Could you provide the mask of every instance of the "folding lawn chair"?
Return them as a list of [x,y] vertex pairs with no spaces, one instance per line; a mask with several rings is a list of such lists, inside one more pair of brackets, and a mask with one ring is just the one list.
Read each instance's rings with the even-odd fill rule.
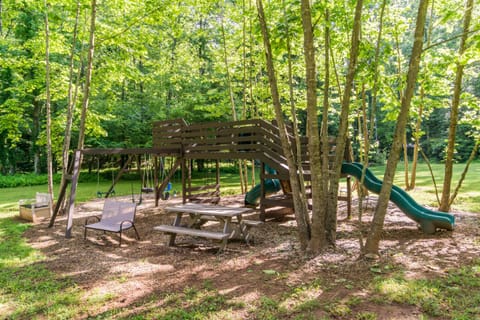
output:
[[84,239],[86,239],[87,229],[93,229],[118,233],[120,234],[119,244],[121,247],[122,232],[133,227],[135,231],[137,240],[141,240],[135,227],[134,222],[136,210],[136,203],[121,202],[110,199],[105,199],[104,205],[101,217],[95,217],[99,222],[88,224],[88,217],[85,221]]

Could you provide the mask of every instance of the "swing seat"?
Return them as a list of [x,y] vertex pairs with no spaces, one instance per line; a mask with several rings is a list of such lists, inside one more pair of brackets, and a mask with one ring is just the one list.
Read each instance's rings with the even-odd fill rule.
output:
[[105,194],[105,197],[112,195],[114,196],[115,194],[115,190],[110,191],[112,192],[107,192],[97,191],[97,198],[103,198]]
[[148,187],[143,187],[145,188],[141,188],[141,191],[144,193],[152,193],[154,192],[154,188]]
[[170,197],[170,192],[172,189],[172,183],[170,182],[169,181],[164,191],[162,196],[162,200],[168,200]]

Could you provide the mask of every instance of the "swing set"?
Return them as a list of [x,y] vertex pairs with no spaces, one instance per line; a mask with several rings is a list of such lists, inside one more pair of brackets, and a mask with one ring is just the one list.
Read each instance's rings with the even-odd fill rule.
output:
[[[155,185],[158,185],[158,175],[154,174],[159,171],[161,172],[160,178],[163,183],[158,188],[157,193],[162,200],[168,200],[173,186],[171,182],[170,183],[171,176],[166,173],[165,158],[152,158],[152,156],[146,153],[144,162],[141,161],[140,156],[138,163],[138,168],[141,173],[142,180],[141,183],[140,194],[138,204],[141,204],[143,201],[143,195],[153,193],[155,192]],[[132,202],[135,202],[134,189],[132,183]],[[173,168],[173,160],[172,158],[170,168],[171,172]],[[174,196],[176,196],[176,191],[173,191]],[[166,186],[162,186],[164,182],[166,182]],[[155,168],[158,170],[155,172]]]
[[114,187],[115,183],[114,175],[114,171],[112,169],[111,172],[112,180],[112,184],[108,191],[101,191],[100,188],[100,160],[98,156],[97,159],[97,189],[96,194],[97,198],[107,198],[110,196],[115,196],[115,191]]

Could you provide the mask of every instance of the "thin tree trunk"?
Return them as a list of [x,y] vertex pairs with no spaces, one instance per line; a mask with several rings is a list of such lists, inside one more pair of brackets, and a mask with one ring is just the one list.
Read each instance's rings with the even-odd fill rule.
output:
[[[296,109],[294,93],[293,68],[292,60],[291,41],[290,30],[289,26],[288,17],[284,11],[285,18],[286,38],[288,65],[288,74],[289,96],[290,106],[293,128],[293,132],[296,144],[296,159],[297,165],[299,172],[298,171],[300,186],[301,190],[300,190],[303,200],[303,201],[307,201],[306,191],[305,186],[304,175],[302,163],[302,151],[298,125],[297,113]],[[286,2],[282,1],[283,6],[285,9],[285,3]]]
[[306,203],[302,201],[301,196],[299,191],[300,189],[295,159],[289,143],[287,129],[284,122],[280,99],[275,71],[273,63],[273,58],[269,36],[268,28],[266,23],[262,0],[256,0],[259,20],[265,48],[267,70],[270,86],[273,104],[275,111],[276,119],[278,123],[281,142],[283,151],[285,155],[289,169],[289,175],[292,191],[295,215],[298,228],[298,235],[300,244],[300,248],[303,252],[307,249],[308,241],[310,237],[310,226]]
[[[421,126],[423,114],[425,103],[425,91],[424,86],[425,78],[420,84],[420,103],[415,127],[414,140],[414,147],[413,154],[411,175],[409,188],[406,190],[413,190],[416,186],[416,176],[418,161],[418,155],[421,149],[420,144],[420,139],[422,134],[421,130]],[[429,47],[431,42],[431,37],[433,30],[433,22],[435,2],[434,0],[431,3],[429,23],[428,27],[426,47]]]
[[366,94],[365,85],[366,84],[362,83],[362,115],[361,117],[363,120],[359,126],[363,132],[359,137],[363,137],[364,147],[364,159],[362,159],[363,166],[360,181],[358,188],[359,199],[358,210],[359,232],[358,232],[360,248],[363,250],[363,234],[362,236],[363,228],[362,222],[363,214],[363,199],[366,194],[365,188],[363,187],[365,179],[366,173],[369,163],[370,138],[368,130],[367,109]]
[[410,189],[409,174],[409,168],[408,149],[408,145],[406,131],[405,129],[405,133],[403,136],[403,147],[404,167],[404,173],[405,183],[405,187],[408,191]]
[[36,143],[38,139],[39,137],[41,126],[40,122],[40,118],[42,113],[42,108],[39,102],[37,101],[33,101],[33,115],[32,120],[33,122],[32,139],[35,143],[32,143],[31,150],[34,160],[34,173],[39,174],[41,170],[40,169],[40,152],[38,147]]
[[[374,74],[372,100],[372,104],[370,118],[370,138],[377,140],[376,129],[375,125],[376,123],[377,102],[378,86],[378,68],[380,52],[380,48],[381,44],[383,29],[383,22],[385,11],[386,4],[386,0],[383,0],[382,3],[379,22],[377,39],[376,44],[375,50],[374,67]],[[375,143],[376,141],[371,140]]]
[[350,100],[357,68],[360,41],[361,21],[363,5],[363,0],[358,0],[356,6],[352,33],[351,38],[351,44],[349,56],[349,62],[344,91],[343,92],[342,105],[338,135],[336,141],[335,160],[332,166],[333,173],[330,180],[328,205],[326,227],[328,241],[333,245],[336,239],[337,211],[339,181],[341,172],[341,167],[345,154],[345,149],[347,141],[348,125],[348,117],[350,110]]
[[[322,172],[320,185],[321,199],[320,201],[328,202],[329,198],[329,185],[330,159],[330,148],[328,130],[328,117],[330,106],[330,61],[331,54],[330,23],[330,12],[327,5],[325,11],[324,46],[324,64],[325,70],[324,85],[322,107],[322,121],[320,130],[321,148],[321,172]],[[328,207],[325,206],[322,213],[323,215],[324,223],[326,226],[327,221]],[[328,238],[323,239],[328,243]]]
[[[228,56],[226,39],[223,15],[221,18],[221,31],[222,33],[224,61],[226,72],[227,79],[227,83],[229,90],[229,95],[232,113],[233,121],[237,121],[238,119],[236,110],[235,103],[233,88],[231,77],[229,69]],[[239,160],[237,164],[239,169],[239,173],[242,194],[247,192],[247,184],[245,180],[244,181],[244,176],[242,164],[242,160]]]
[[450,196],[450,201],[449,206],[451,206],[456,198],[465,178],[469,168],[470,164],[472,163],[476,156],[480,145],[480,141],[476,141],[476,142],[474,146],[468,159],[464,169],[461,175],[461,177],[451,197]]
[[438,189],[433,169],[429,160],[427,156],[423,151],[422,148],[419,148],[419,151],[428,167],[434,188],[435,192],[435,194],[437,201],[438,206],[440,203],[440,201]]
[[[91,14],[89,46],[87,65],[84,88],[83,97],[78,140],[77,149],[82,151],[85,139],[86,121],[88,111],[91,80],[92,78],[95,41],[96,13],[96,0],[91,0]],[[68,214],[66,234],[65,233],[66,238],[71,238],[71,231],[73,208],[74,203],[69,203],[69,210]],[[77,186],[78,180],[74,178],[71,187],[72,193],[69,198],[72,199]],[[80,169],[83,158],[81,153],[79,151],[78,156],[79,158],[75,160]],[[54,217],[51,218],[50,225],[53,225]]]
[[47,162],[48,184],[49,201],[50,215],[52,215],[53,201],[54,196],[53,185],[53,156],[52,149],[51,128],[52,124],[51,117],[51,105],[50,82],[50,62],[49,58],[50,54],[50,47],[49,18],[48,20],[49,5],[46,0],[44,1],[45,11],[45,58],[46,72],[45,76],[46,98],[46,128]]
[[416,185],[416,176],[418,160],[419,147],[420,141],[421,131],[421,127],[423,112],[425,94],[423,85],[420,88],[420,101],[418,113],[416,122],[415,126],[414,139],[414,148],[413,153],[411,173],[410,184],[408,185],[406,190],[413,190]]
[[80,3],[81,2],[77,1],[77,6],[74,29],[73,31],[72,48],[70,53],[69,80],[67,102],[66,123],[64,136],[64,140],[62,152],[62,185],[66,183],[66,178],[68,174],[69,160],[69,153],[71,141],[71,136],[73,120],[74,109],[75,107],[79,84],[80,74],[78,74],[75,88],[75,92],[73,92],[74,74],[74,69],[75,49],[77,40],[78,30],[78,24],[80,13]]
[[95,44],[96,13],[96,0],[91,0],[91,13],[90,34],[88,56],[84,88],[81,115],[80,122],[79,135],[77,149],[83,149],[85,139],[86,121],[88,111],[89,103],[89,99],[91,83],[93,68],[93,63]]
[[322,176],[322,169],[320,155],[320,139],[318,123],[317,108],[317,84],[315,54],[313,28],[312,24],[310,2],[309,0],[301,0],[301,11],[304,39],[304,54],[306,70],[307,99],[307,125],[308,147],[311,177],[312,199],[312,229],[309,250],[314,254],[319,252],[327,243],[325,228],[325,220],[326,212],[325,199],[323,191]]
[[411,101],[413,96],[418,73],[423,43],[423,37],[428,6],[428,0],[421,0],[419,5],[415,33],[415,37],[410,60],[406,83],[405,91],[402,97],[400,114],[398,116],[392,146],[388,160],[380,193],[374,216],[363,253],[372,254],[378,254],[379,246],[388,204],[393,184],[393,181],[402,146],[402,141],[405,134],[406,127]]
[[243,14],[242,27],[242,67],[243,71],[242,88],[242,119],[247,119],[247,69],[246,46],[246,15],[247,17],[246,9],[246,5],[245,0],[242,0],[242,10]]
[[463,28],[463,34],[461,38],[457,67],[450,113],[450,122],[447,149],[445,163],[445,168],[442,197],[439,210],[446,212],[450,211],[451,199],[450,199],[454,157],[456,137],[456,132],[458,120],[458,116],[462,87],[463,71],[465,66],[465,62],[461,61],[467,48],[466,44],[468,37],[472,15],[473,7],[473,0],[467,0],[465,4],[465,14]]

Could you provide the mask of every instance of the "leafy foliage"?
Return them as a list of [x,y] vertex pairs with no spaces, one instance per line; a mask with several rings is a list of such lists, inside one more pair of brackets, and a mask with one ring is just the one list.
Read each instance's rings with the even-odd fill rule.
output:
[[[103,3],[98,9],[93,79],[87,123],[87,147],[139,147],[151,145],[151,121],[182,117],[191,122],[232,120],[226,68],[228,64],[235,107],[242,118],[254,117],[273,118],[268,83],[265,72],[261,38],[253,2],[223,2],[186,0],[179,7],[176,3],[148,1]],[[45,126],[44,9],[39,1],[2,0],[2,28],[0,35],[0,172],[4,174],[20,171],[45,172]],[[379,25],[380,5],[369,2],[362,18],[362,37],[355,95],[352,99],[351,135],[357,148],[361,145],[357,120],[362,100],[361,88],[366,89],[367,103],[371,103],[374,80],[378,78],[378,99],[375,113],[372,105],[368,105],[369,119],[375,122],[375,132],[370,133],[374,141],[371,154],[387,154],[391,144],[393,128],[412,42],[412,23],[417,3],[412,1],[395,0],[388,3],[384,21],[377,69],[373,63]],[[423,103],[421,144],[428,156],[438,160],[443,160],[442,140],[446,138],[449,104],[458,42],[462,8],[455,0],[436,1],[428,23],[433,26],[431,39],[423,54],[419,85],[427,91],[424,98],[415,97],[407,137],[411,141],[419,104]],[[58,160],[61,156],[69,76],[69,56],[71,48],[75,47],[73,83],[79,84],[72,145],[76,145],[79,109],[88,37],[89,4],[81,0],[80,30],[76,42],[72,43],[76,2],[51,0],[49,12],[51,38],[52,96],[54,151]],[[300,5],[298,1],[271,2],[266,6],[282,102],[289,101],[287,34],[290,38],[294,101],[299,113],[300,127],[305,133],[305,85]],[[329,122],[329,134],[336,135],[341,94],[348,61],[348,46],[353,20],[354,3],[349,2],[337,7],[324,2],[315,2],[312,7],[317,51],[323,50],[324,6],[330,6],[332,67],[330,78],[335,79],[330,90],[331,113],[327,115]],[[474,31],[463,60],[466,64],[461,118],[463,122],[458,147],[458,161],[464,161],[479,134],[478,111],[480,90],[478,84],[478,32]],[[318,78],[323,80],[325,71],[322,63],[318,63]],[[290,109],[285,102],[285,116],[290,117]],[[223,43],[221,29],[222,23],[226,31]],[[227,53],[227,65],[224,60],[224,49]],[[319,91],[324,85],[318,80]],[[476,7],[474,17],[480,16]]]

